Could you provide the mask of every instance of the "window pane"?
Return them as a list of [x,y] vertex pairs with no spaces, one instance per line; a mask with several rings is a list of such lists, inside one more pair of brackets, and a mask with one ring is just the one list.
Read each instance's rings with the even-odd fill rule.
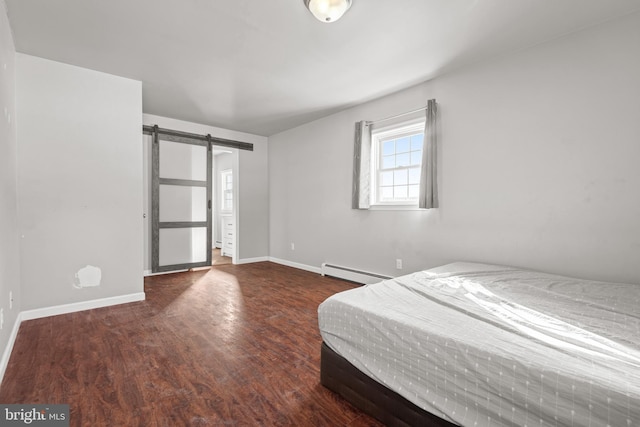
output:
[[174,186],[172,185],[159,185],[159,221],[164,222],[197,221],[206,221],[207,215],[207,193],[205,187]]
[[159,176],[162,178],[182,179],[206,181],[207,148],[202,146],[197,146],[161,140],[159,143],[160,158],[159,171]]
[[383,157],[382,168],[385,169],[394,168],[395,166],[395,156],[393,155],[389,156],[385,156]]
[[419,184],[420,182],[420,169],[418,168],[413,168],[409,170],[409,184]]
[[223,203],[222,210],[227,210],[229,211],[233,209],[233,195],[232,190],[225,190]]
[[410,185],[409,188],[409,198],[413,199],[417,199],[419,196],[419,185]]
[[423,145],[423,142],[424,134],[419,134],[411,137],[411,149],[412,151],[417,150],[421,150]]
[[419,165],[421,164],[422,156],[422,152],[421,150],[419,151],[415,151],[411,152],[411,165]]
[[400,139],[396,140],[396,153],[401,153],[410,151],[410,142],[409,137],[405,137]]
[[406,152],[408,153],[398,154],[396,156],[396,167],[403,167],[410,166],[410,153]]
[[394,185],[406,185],[408,182],[408,170],[398,170],[394,171]]
[[387,141],[383,143],[383,149],[382,151],[383,155],[391,155],[395,153],[395,142],[396,141],[392,140],[391,141]]
[[159,230],[159,263],[161,266],[200,262],[206,261],[207,257],[207,227],[197,228],[171,228]]
[[371,189],[375,194],[374,199],[384,204],[390,202],[411,203],[418,199],[422,159],[424,151],[424,135],[422,129],[413,125],[403,124],[394,129],[388,129],[377,135],[374,130],[373,141],[377,144],[375,150],[377,154],[374,169],[371,170],[372,176],[376,177],[376,188]]
[[393,171],[389,171],[387,172],[383,172],[381,175],[381,185],[384,186],[392,186],[393,184]]
[[384,201],[388,201],[393,199],[393,187],[382,187],[381,190],[381,200]]
[[407,190],[407,186],[395,186],[394,189],[394,198],[399,199],[406,199],[408,194]]
[[221,172],[222,183],[221,206],[221,211],[232,211],[233,207],[233,174],[231,170],[226,170]]

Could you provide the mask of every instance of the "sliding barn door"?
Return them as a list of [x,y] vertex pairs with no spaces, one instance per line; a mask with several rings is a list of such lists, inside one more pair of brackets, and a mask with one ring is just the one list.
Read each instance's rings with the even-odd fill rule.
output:
[[212,187],[212,158],[211,141],[200,141],[192,139],[154,133],[152,145],[152,251],[152,273],[179,270],[211,265],[212,229],[211,191]]

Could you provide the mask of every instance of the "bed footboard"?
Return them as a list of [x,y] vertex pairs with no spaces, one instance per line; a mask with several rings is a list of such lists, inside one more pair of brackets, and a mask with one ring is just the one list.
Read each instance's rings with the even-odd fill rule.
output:
[[321,384],[330,390],[334,391],[355,406],[388,426],[401,426],[405,427],[416,426],[451,427],[455,425],[436,416],[420,408],[403,397],[377,382],[361,372],[345,359],[329,348],[326,344],[322,342],[321,355]]

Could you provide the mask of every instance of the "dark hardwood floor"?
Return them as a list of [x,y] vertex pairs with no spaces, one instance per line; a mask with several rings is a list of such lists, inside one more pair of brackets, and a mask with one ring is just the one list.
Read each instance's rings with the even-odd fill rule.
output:
[[350,283],[271,263],[240,265],[223,265],[209,270],[150,277],[145,279],[146,301],[22,322],[0,391],[0,403],[66,403],[70,405],[72,426],[381,426],[378,422],[354,408],[319,384],[319,360],[321,339],[317,328],[317,305],[331,294],[354,287]]

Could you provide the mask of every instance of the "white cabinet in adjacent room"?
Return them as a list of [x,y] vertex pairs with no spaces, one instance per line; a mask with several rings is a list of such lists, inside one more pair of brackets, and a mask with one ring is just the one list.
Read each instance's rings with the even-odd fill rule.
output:
[[233,216],[222,216],[222,242],[221,255],[226,256],[233,257],[233,250],[235,243],[235,227],[234,220]]

